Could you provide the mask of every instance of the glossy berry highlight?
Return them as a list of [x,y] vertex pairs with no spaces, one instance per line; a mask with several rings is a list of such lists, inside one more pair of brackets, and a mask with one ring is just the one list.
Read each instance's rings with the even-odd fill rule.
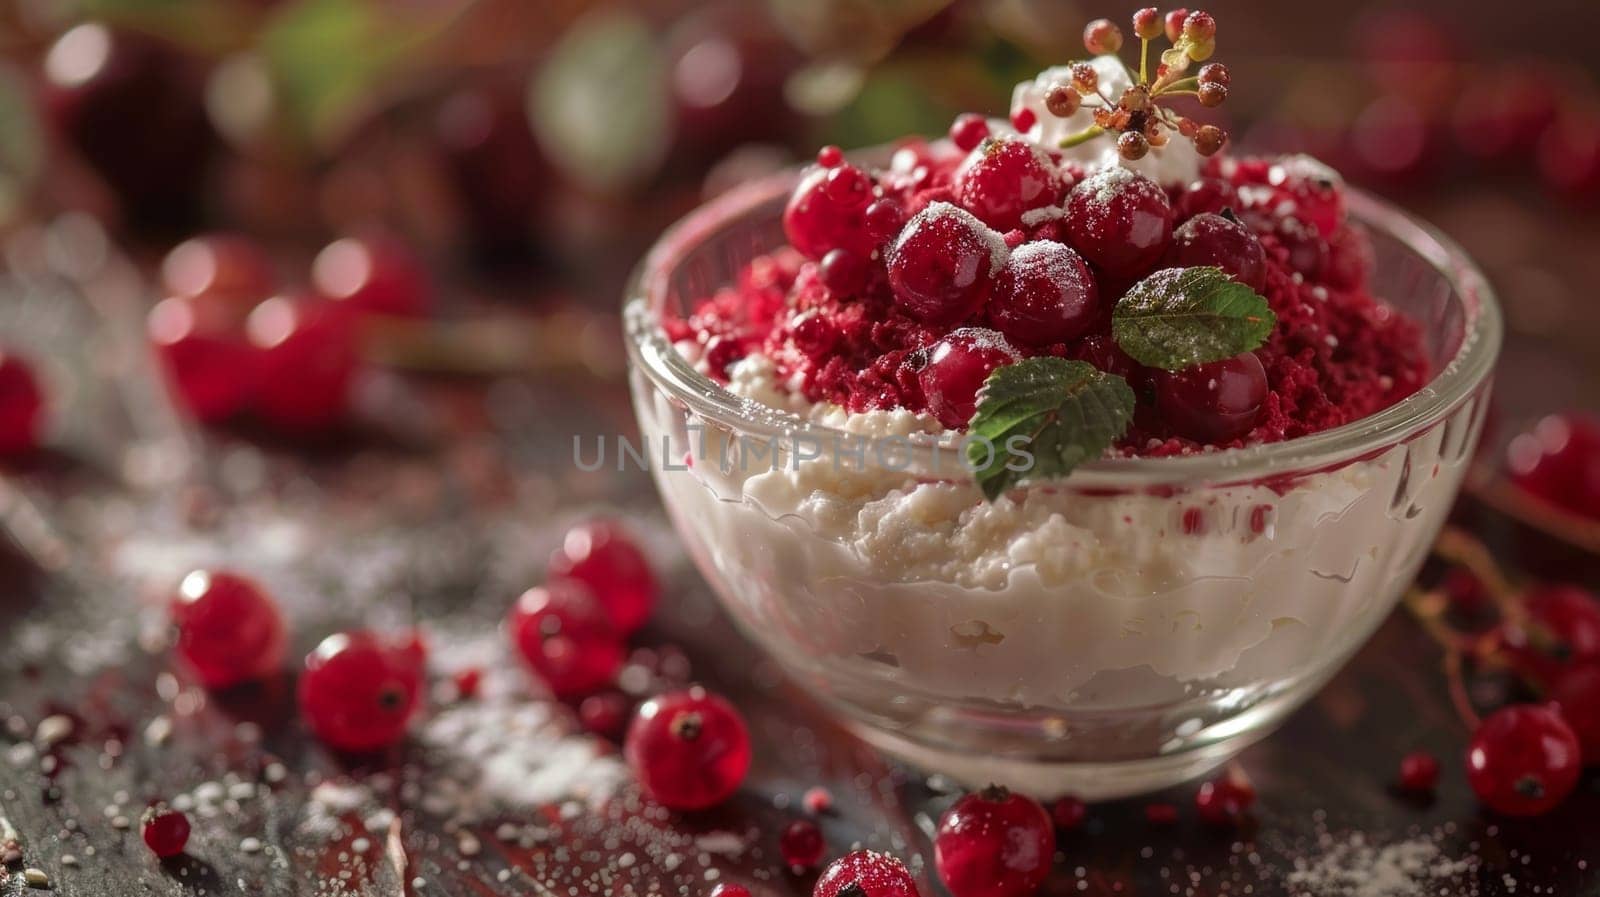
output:
[[868,850],[857,850],[836,860],[819,876],[812,889],[812,897],[921,897],[913,877],[902,861],[890,855]]
[[801,871],[814,868],[822,860],[826,847],[826,842],[820,828],[812,821],[805,819],[797,819],[786,826],[780,835],[779,848],[785,864],[792,870]]
[[886,254],[888,276],[895,302],[912,317],[929,324],[953,324],[975,313],[986,297],[997,267],[997,252],[1004,247],[998,235],[971,214],[948,203],[936,202],[912,219]]
[[976,411],[978,392],[995,368],[1021,360],[1020,356],[998,332],[979,328],[960,328],[936,343],[926,352],[926,361],[916,375],[929,412],[949,429],[964,429]]
[[621,635],[587,588],[575,580],[553,579],[544,586],[530,589],[523,593],[512,607],[507,624],[514,644],[533,673],[559,698],[577,697],[611,684],[624,659],[625,651]]
[[140,829],[141,836],[147,847],[158,857],[165,859],[183,855],[190,835],[191,825],[186,815],[171,808],[166,803],[158,803],[146,809],[141,818]]
[[1576,786],[1581,770],[1580,746],[1574,732],[1555,710],[1537,705],[1514,705],[1500,709],[1483,720],[1474,733],[1467,752],[1467,780],[1480,801],[1493,810],[1512,816],[1542,815],[1562,802]]
[[285,627],[277,607],[257,582],[228,571],[196,570],[183,577],[169,610],[177,630],[176,653],[207,688],[218,689],[265,677],[280,670],[286,647]]
[[624,752],[628,765],[648,795],[670,809],[684,811],[701,810],[723,802],[737,790],[751,763],[751,746],[745,723],[736,709],[724,699],[697,686],[686,690],[657,696],[641,704],[625,737]]
[[307,656],[298,691],[301,713],[319,739],[336,749],[352,752],[374,751],[391,746],[404,736],[420,704],[422,681],[422,660],[416,644],[389,640],[367,631],[353,631],[329,636]]
[[936,868],[942,881],[955,897],[1027,897],[1040,886],[1048,874],[1055,848],[1055,828],[1049,815],[1037,802],[997,786],[964,796],[941,816],[934,842]]
[[603,519],[594,519],[577,524],[567,531],[560,547],[552,555],[548,569],[550,576],[574,579],[585,585],[618,630],[624,634],[632,633],[649,620],[660,594],[660,585],[649,560],[630,533],[619,522]]

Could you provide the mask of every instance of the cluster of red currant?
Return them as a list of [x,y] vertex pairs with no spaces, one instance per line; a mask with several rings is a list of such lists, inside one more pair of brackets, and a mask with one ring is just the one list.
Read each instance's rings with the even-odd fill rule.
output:
[[[1501,813],[1518,816],[1537,815],[1555,808],[1574,790],[1583,767],[1600,763],[1600,598],[1575,585],[1549,585],[1523,589],[1510,585],[1483,545],[1457,530],[1446,530],[1435,549],[1440,557],[1455,564],[1435,590],[1413,590],[1406,603],[1444,648],[1456,711],[1473,730],[1466,759],[1468,782],[1483,803]],[[1480,719],[1462,678],[1468,662],[1481,669],[1512,672],[1541,701],[1509,704]],[[1417,753],[1402,761],[1401,785],[1419,790],[1431,787],[1439,772],[1436,759]]]
[[151,309],[146,331],[163,365],[175,397],[198,420],[208,423],[227,421],[246,411],[281,431],[296,434],[315,433],[340,421],[348,411],[351,387],[359,371],[360,326],[372,316],[418,317],[430,312],[433,292],[424,266],[402,242],[386,236],[349,237],[332,242],[317,255],[310,269],[310,287],[283,291],[273,261],[258,243],[240,235],[212,234],[181,243],[166,256],[160,274],[167,297]]
[[[1046,95],[1046,106],[1052,115],[1065,118],[1086,107],[1092,108],[1094,124],[1061,140],[1064,148],[1107,134],[1114,134],[1119,154],[1127,160],[1140,160],[1153,148],[1167,144],[1170,130],[1192,141],[1201,155],[1212,156],[1226,144],[1227,134],[1216,125],[1203,125],[1172,110],[1169,100],[1181,96],[1194,97],[1205,107],[1218,107],[1228,96],[1230,74],[1221,63],[1205,63],[1194,76],[1186,76],[1192,64],[1206,61],[1215,53],[1217,22],[1208,12],[1179,9],[1162,14],[1152,6],[1138,10],[1132,17],[1132,29],[1140,41],[1139,68],[1128,73],[1135,82],[1116,99],[1104,93],[1097,70],[1088,62],[1072,65],[1070,82],[1053,85]],[[1086,49],[1095,56],[1115,56],[1123,46],[1124,37],[1117,25],[1107,19],[1096,19],[1087,25],[1083,36]],[[1161,53],[1152,77],[1149,67],[1151,42],[1165,36],[1173,46]],[[1013,122],[1021,130],[1028,130],[1023,123]]]
[[[626,697],[611,688],[624,658],[626,638],[649,619],[660,588],[644,552],[614,523],[594,519],[572,527],[550,561],[548,582],[521,595],[508,615],[508,632],[521,657],[555,697],[580,702],[577,714],[588,729],[612,737],[620,735],[630,707]],[[301,715],[317,737],[336,750],[358,753],[382,750],[400,742],[420,708],[425,680],[426,647],[418,631],[391,635],[359,630],[328,635],[306,658],[297,691]],[[652,697],[635,710],[624,739],[624,754],[645,791],[662,805],[679,810],[703,809],[726,800],[741,783],[751,760],[750,740],[742,717],[726,700],[697,686]],[[226,571],[198,570],[183,578],[171,606],[178,656],[206,688],[222,689],[274,675],[281,669],[287,642],[282,614],[264,589],[251,579]],[[149,812],[144,826],[146,841],[162,857],[181,853],[188,828],[182,814],[160,805]],[[469,668],[453,677],[457,695],[465,700],[476,694],[480,673]]]

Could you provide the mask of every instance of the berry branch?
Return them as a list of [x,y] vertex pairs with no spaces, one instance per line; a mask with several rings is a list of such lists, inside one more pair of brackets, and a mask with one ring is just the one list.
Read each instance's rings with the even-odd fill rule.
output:
[[[1219,106],[1228,96],[1229,72],[1219,63],[1204,64],[1196,76],[1184,76],[1192,63],[1205,62],[1216,50],[1216,20],[1205,11],[1174,10],[1163,15],[1154,7],[1140,9],[1132,18],[1133,31],[1140,39],[1140,55],[1137,73],[1123,63],[1133,83],[1115,102],[1102,91],[1097,71],[1088,61],[1072,65],[1069,83],[1053,85],[1046,95],[1046,106],[1053,115],[1065,118],[1086,107],[1093,110],[1094,124],[1059,141],[1060,148],[1074,147],[1108,133],[1114,134],[1120,156],[1131,161],[1143,158],[1151,148],[1167,145],[1170,130],[1191,141],[1202,155],[1212,156],[1227,143],[1227,133],[1216,126],[1198,124],[1160,101],[1180,96],[1194,96],[1206,107]],[[1084,31],[1084,46],[1095,56],[1116,56],[1123,44],[1123,33],[1112,21],[1102,18],[1089,22]],[[1173,46],[1160,54],[1153,81],[1149,67],[1151,42],[1164,35]]]

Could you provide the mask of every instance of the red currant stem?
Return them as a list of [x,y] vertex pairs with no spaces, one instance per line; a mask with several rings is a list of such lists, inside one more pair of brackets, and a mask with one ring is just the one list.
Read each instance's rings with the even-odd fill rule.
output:
[[1502,615],[1512,623],[1522,623],[1526,611],[1518,598],[1518,591],[1509,581],[1484,544],[1464,531],[1454,527],[1446,527],[1434,545],[1434,553],[1442,559],[1464,567],[1484,585]]
[[1083,144],[1105,133],[1104,129],[1097,125],[1093,125],[1077,133],[1061,139],[1058,145],[1060,149],[1068,149]]
[[1198,90],[1191,90],[1175,89],[1169,88],[1161,92],[1160,97],[1177,96],[1198,96]]
[[1142,85],[1148,84],[1148,66],[1147,66],[1150,42],[1149,39],[1141,38],[1141,42],[1140,63],[1138,77],[1138,83]]
[[1474,731],[1479,727],[1481,720],[1467,692],[1463,671],[1462,655],[1459,651],[1451,650],[1446,653],[1444,660],[1445,670],[1451,702],[1457,714],[1470,731]]
[[1470,654],[1476,656],[1482,653],[1477,640],[1455,630],[1445,622],[1444,616],[1449,600],[1443,593],[1413,588],[1407,592],[1404,599],[1406,607],[1423,627],[1426,633],[1446,651]]

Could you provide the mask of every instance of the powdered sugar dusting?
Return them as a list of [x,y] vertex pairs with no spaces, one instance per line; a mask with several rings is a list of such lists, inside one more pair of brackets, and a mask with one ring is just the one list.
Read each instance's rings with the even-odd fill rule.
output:
[[949,202],[937,201],[930,204],[915,216],[902,228],[894,246],[894,251],[899,251],[909,234],[916,232],[920,226],[942,218],[953,218],[960,221],[983,239],[988,246],[990,257],[990,276],[996,275],[1005,264],[1010,252],[1003,235],[990,228],[974,215]]
[[1433,895],[1475,893],[1477,889],[1465,890],[1479,865],[1479,859],[1471,856],[1455,859],[1446,856],[1439,846],[1440,836],[1426,834],[1387,844],[1372,843],[1365,835],[1358,832],[1339,839],[1327,834],[1321,839],[1326,851],[1314,859],[1298,859],[1288,877],[1291,893],[1299,897],[1429,897]]
[[1062,244],[1048,240],[1037,240],[1023,244],[1012,251],[1006,267],[1019,279],[1045,278],[1052,283],[1071,286],[1076,292],[1087,293],[1097,288],[1090,275],[1074,250]]

